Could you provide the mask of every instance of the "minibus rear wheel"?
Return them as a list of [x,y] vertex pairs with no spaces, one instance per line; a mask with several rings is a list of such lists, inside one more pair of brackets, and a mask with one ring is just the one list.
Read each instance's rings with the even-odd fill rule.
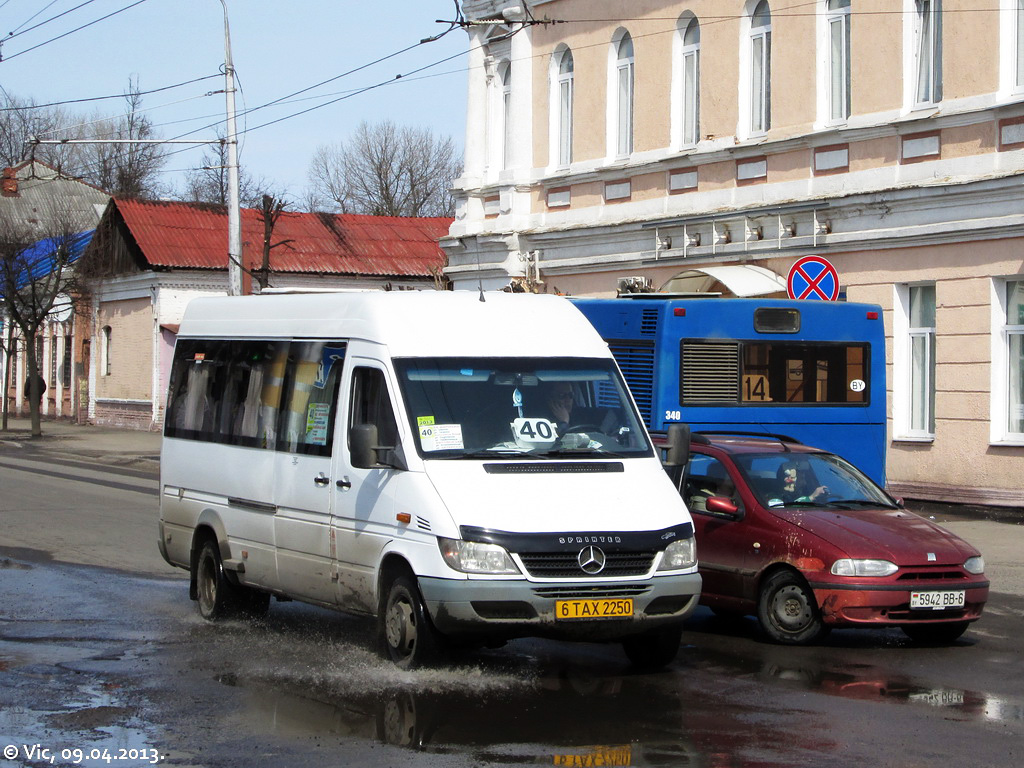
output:
[[230,582],[225,573],[217,542],[212,539],[205,539],[196,561],[196,589],[199,612],[207,620],[214,621],[238,615],[242,611],[245,601],[240,587]]
[[440,652],[441,638],[432,624],[416,584],[409,576],[401,575],[392,581],[381,620],[383,641],[391,660],[401,669],[412,669],[426,665],[436,660]]

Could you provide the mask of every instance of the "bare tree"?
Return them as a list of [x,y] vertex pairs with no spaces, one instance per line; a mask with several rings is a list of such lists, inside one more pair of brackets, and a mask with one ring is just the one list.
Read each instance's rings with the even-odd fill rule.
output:
[[451,216],[454,211],[454,203],[450,190],[461,166],[453,140],[439,137],[428,129],[406,126],[401,128],[388,120],[371,125],[363,121],[348,142],[318,147],[312,158],[308,174],[314,198],[332,203],[339,211],[387,216]]
[[[125,95],[126,109],[123,115],[116,117],[104,117],[98,114],[90,118],[74,115],[53,107],[35,107],[32,102],[9,97],[0,109],[0,157],[9,167],[30,158],[45,162],[67,176],[83,180],[115,196],[132,198],[157,197],[162,191],[159,173],[166,160],[166,151],[162,145],[148,142],[157,138],[152,121],[141,112],[142,99],[137,81],[130,81]],[[116,141],[94,144],[31,144],[33,138],[44,139]]]
[[[179,196],[183,201],[209,203],[220,205],[228,205],[228,165],[227,146],[222,135],[218,143],[209,145],[205,151],[199,168],[189,171],[186,175],[183,190]],[[240,166],[239,171],[239,197],[242,207],[259,208],[268,185],[263,178],[255,179]]]
[[[60,171],[77,171],[77,147],[69,144],[59,145],[42,145],[32,148],[31,138],[51,135],[72,125],[75,121],[69,114],[56,107],[37,107],[33,101],[9,96],[4,91],[4,99],[0,104],[0,161],[6,167],[13,167],[26,160],[34,158]],[[66,138],[79,138],[76,134]]]
[[289,202],[280,197],[276,198],[269,194],[263,194],[259,211],[260,219],[263,225],[262,258],[261,266],[253,270],[253,276],[262,290],[270,287],[270,257],[272,249],[291,243],[289,239],[273,242],[273,232],[278,220],[288,207]]
[[[25,348],[29,388],[28,392],[32,437],[41,436],[40,404],[42,393],[41,383],[46,381],[40,376],[36,339],[60,294],[79,295],[72,266],[75,250],[81,235],[72,224],[73,218],[66,213],[54,212],[45,219],[51,223],[45,227],[31,227],[0,213],[0,293],[6,316],[20,331]],[[6,390],[9,380],[10,353],[4,379],[4,407],[6,416]]]
[[87,180],[114,196],[134,199],[159,196],[161,189],[158,173],[166,160],[166,152],[162,145],[148,142],[157,138],[151,120],[141,113],[141,98],[137,81],[130,81],[128,90],[125,94],[126,111],[121,117],[110,120],[99,119],[90,124],[90,138],[115,140],[117,143],[84,145],[81,174]]

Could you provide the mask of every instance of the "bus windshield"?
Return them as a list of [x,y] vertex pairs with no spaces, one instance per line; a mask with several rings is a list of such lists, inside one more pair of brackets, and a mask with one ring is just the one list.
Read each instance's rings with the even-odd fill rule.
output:
[[652,448],[612,360],[569,358],[409,358],[394,360],[419,455],[432,459],[497,458],[539,459],[579,457],[620,458],[652,455]]

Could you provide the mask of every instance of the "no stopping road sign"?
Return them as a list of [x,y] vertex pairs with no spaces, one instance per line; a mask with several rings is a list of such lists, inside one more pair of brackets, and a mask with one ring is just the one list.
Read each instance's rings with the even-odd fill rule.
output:
[[830,301],[838,300],[840,286],[837,272],[831,263],[822,256],[808,256],[798,260],[791,268],[788,276],[787,285],[788,296],[792,299],[804,299]]

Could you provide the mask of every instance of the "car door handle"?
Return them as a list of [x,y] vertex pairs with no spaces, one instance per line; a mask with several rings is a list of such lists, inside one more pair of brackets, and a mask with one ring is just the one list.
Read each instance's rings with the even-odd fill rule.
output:
[[319,487],[323,487],[329,484],[329,479],[322,471],[314,479],[314,483]]
[[343,478],[343,479],[336,481],[336,487],[343,490],[349,490],[352,486],[352,482],[347,478]]

